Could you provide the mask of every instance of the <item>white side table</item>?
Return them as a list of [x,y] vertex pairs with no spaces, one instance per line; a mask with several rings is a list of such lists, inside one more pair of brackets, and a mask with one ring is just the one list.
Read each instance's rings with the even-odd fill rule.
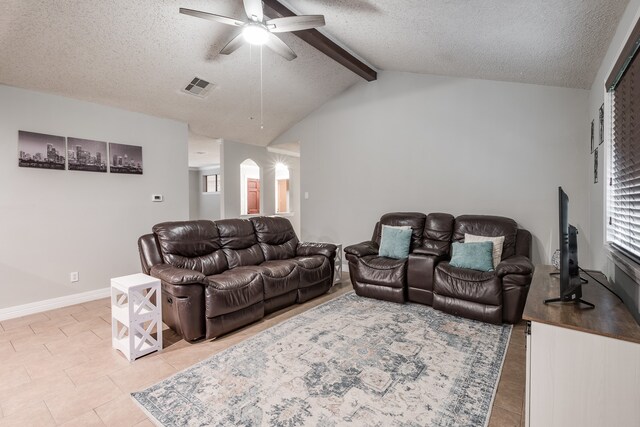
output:
[[341,275],[342,277],[342,269],[343,257],[342,244],[333,243],[337,246],[336,254],[334,262],[334,274],[333,285],[341,282],[342,280]]
[[153,352],[162,350],[161,290],[160,280],[140,273],[111,279],[112,334],[112,346],[123,353],[128,360],[132,361],[140,357]]

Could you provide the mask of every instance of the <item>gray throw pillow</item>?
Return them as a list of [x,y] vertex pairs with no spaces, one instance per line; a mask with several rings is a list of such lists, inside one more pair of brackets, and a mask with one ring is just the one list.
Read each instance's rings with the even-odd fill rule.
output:
[[493,265],[493,243],[489,241],[484,242],[462,243],[456,242],[452,243],[452,255],[449,264],[454,267],[476,270],[486,272],[494,270]]
[[382,228],[382,235],[380,244],[379,255],[382,256],[397,259],[403,259],[407,258],[410,250],[410,247],[412,231],[410,227],[406,228],[395,227],[383,225]]

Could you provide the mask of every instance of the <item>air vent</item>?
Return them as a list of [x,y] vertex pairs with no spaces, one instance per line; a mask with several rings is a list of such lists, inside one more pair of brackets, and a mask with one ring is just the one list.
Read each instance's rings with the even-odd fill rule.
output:
[[197,77],[196,77],[182,90],[185,92],[198,97],[202,98],[206,97],[213,85],[210,83]]

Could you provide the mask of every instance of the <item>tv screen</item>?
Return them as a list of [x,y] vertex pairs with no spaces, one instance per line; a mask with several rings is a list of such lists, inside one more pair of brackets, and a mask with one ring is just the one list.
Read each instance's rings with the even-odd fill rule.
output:
[[568,223],[568,210],[569,198],[560,186],[559,189],[559,237],[560,259],[560,297],[562,301],[572,301],[581,298],[581,281],[578,263],[577,244],[577,229]]

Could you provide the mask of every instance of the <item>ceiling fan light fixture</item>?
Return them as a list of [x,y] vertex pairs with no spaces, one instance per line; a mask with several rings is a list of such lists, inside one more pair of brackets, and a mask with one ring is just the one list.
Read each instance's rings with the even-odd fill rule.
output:
[[262,45],[267,42],[268,34],[268,30],[264,26],[260,25],[246,25],[242,31],[243,36],[245,40],[249,43],[253,45]]

